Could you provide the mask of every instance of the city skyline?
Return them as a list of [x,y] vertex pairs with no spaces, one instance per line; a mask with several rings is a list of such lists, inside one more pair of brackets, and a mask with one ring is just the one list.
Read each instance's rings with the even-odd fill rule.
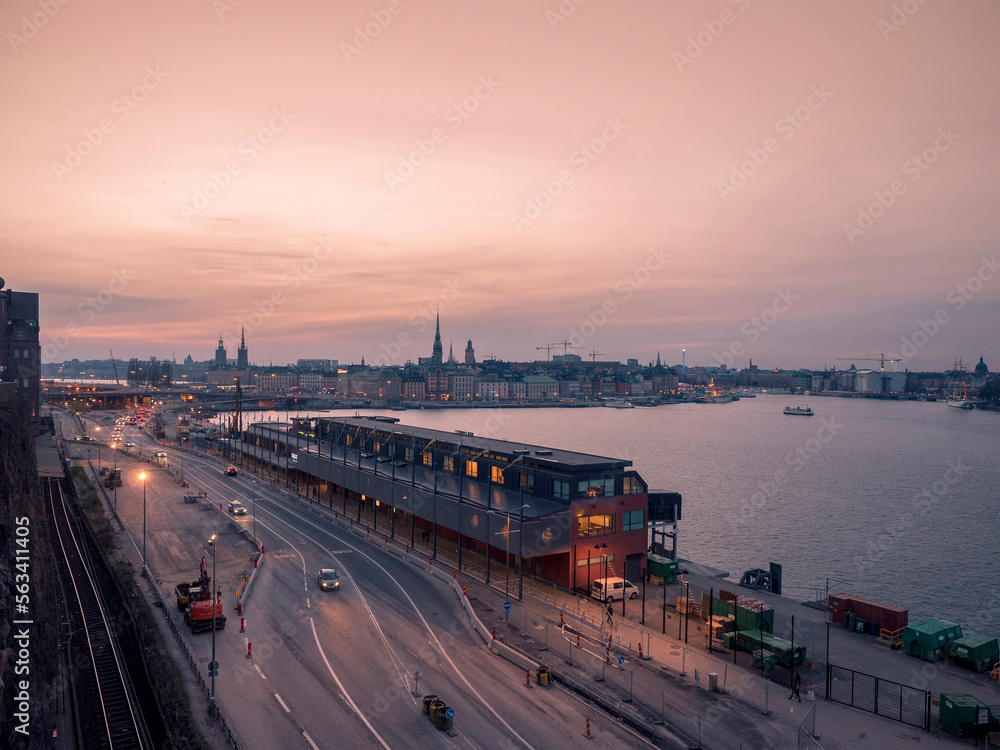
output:
[[682,347],[691,366],[820,367],[882,351],[913,371],[942,371],[955,360],[1000,362],[1000,286],[997,259],[1000,96],[995,92],[997,3],[830,3],[727,2],[688,4],[586,2],[494,8],[390,0],[323,7],[218,1],[138,8],[111,2],[43,6],[19,0],[0,11],[6,41],[0,86],[9,103],[0,160],[11,179],[0,188],[0,273],[12,290],[39,292],[42,362],[121,356],[209,359],[218,335],[235,351],[244,327],[253,361],[283,363],[310,356],[397,364],[431,355],[436,313],[441,312],[443,343],[512,362],[546,358],[536,347],[569,340],[583,359],[679,361]]

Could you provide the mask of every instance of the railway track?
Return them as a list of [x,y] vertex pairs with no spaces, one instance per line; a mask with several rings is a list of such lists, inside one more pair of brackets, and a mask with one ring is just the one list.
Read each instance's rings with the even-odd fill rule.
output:
[[51,510],[58,543],[57,549],[70,618],[71,641],[75,666],[75,694],[83,745],[88,748],[111,748],[115,750],[141,749],[149,746],[140,713],[137,709],[124,664],[97,589],[84,558],[83,545],[59,481],[51,479],[42,482],[42,490]]

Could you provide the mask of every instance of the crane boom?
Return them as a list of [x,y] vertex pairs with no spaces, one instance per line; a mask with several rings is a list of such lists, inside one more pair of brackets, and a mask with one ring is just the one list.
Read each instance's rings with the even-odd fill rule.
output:
[[115,363],[115,360],[113,355],[113,351],[109,348],[109,352],[111,356],[111,361],[116,381],[116,384],[120,386],[120,382]]

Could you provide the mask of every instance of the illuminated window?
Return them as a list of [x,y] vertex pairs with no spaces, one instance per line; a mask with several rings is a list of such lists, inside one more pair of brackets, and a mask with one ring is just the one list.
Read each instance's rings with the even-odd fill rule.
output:
[[567,500],[569,499],[570,485],[568,481],[554,480],[553,483],[553,497],[557,499]]
[[433,454],[430,452],[424,452],[422,460],[424,466],[431,466],[433,462]]
[[595,478],[593,479],[588,479],[578,481],[578,495],[581,497],[602,497],[614,495],[614,478],[603,479]]
[[578,533],[578,537],[584,537],[597,536],[615,533],[615,515],[605,515],[599,515],[587,516],[579,518]]
[[624,476],[624,494],[641,494],[646,492],[647,488],[639,478],[634,476]]
[[502,467],[498,466],[491,466],[491,481],[502,484],[504,481],[504,476]]
[[623,531],[633,531],[645,529],[645,515],[643,510],[637,510],[635,511],[625,511],[623,514]]
[[442,467],[445,471],[450,472],[454,472],[454,458],[451,456],[443,456]]
[[473,460],[465,460],[465,475],[472,477],[478,477],[478,465],[477,461]]
[[531,492],[534,490],[534,473],[522,473],[520,483],[523,490]]

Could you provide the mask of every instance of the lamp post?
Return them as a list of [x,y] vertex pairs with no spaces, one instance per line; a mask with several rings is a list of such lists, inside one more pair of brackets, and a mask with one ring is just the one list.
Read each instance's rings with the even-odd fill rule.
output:
[[98,434],[97,438],[98,446],[99,470],[99,475],[101,470],[101,454],[100,441],[100,437],[99,433],[101,428],[98,424],[95,429]]
[[[607,583],[608,575],[607,577],[608,567],[608,556],[606,552],[602,552],[604,559],[604,588],[605,600],[607,597]],[[606,543],[595,544],[595,549],[606,550],[607,547]]]
[[[511,513],[509,510],[507,513],[506,545],[505,566],[506,574],[505,591],[509,597],[509,576],[510,572],[509,557],[509,543],[510,529]],[[523,509],[531,506],[523,505],[518,509],[521,514],[521,520],[520,525],[523,525]],[[521,552],[523,552],[523,535],[521,529],[517,530],[522,536],[519,540]],[[519,601],[521,598],[522,588],[519,582]],[[520,570],[520,554],[519,556],[519,572]]]
[[255,532],[256,524],[256,479],[251,480],[252,487],[253,509],[253,536],[255,544],[259,547],[260,546],[256,536],[256,530]]
[[142,482],[143,490],[143,545],[142,552],[143,570],[146,571],[146,480],[146,474],[144,471],[140,473],[139,478]]
[[[210,665],[211,687],[209,711],[211,716],[215,716],[215,677],[218,671],[216,661],[215,641],[216,633],[216,623],[217,599],[213,594],[212,603],[213,610],[212,621],[212,655]],[[216,549],[215,542],[217,535],[213,534],[207,542],[212,549],[213,561],[213,573],[211,585],[213,588],[217,585],[216,580]]]
[[117,515],[117,488],[118,484],[117,477],[117,450],[115,447],[114,452],[114,464],[115,476],[113,477],[114,493],[114,506],[116,517]]

